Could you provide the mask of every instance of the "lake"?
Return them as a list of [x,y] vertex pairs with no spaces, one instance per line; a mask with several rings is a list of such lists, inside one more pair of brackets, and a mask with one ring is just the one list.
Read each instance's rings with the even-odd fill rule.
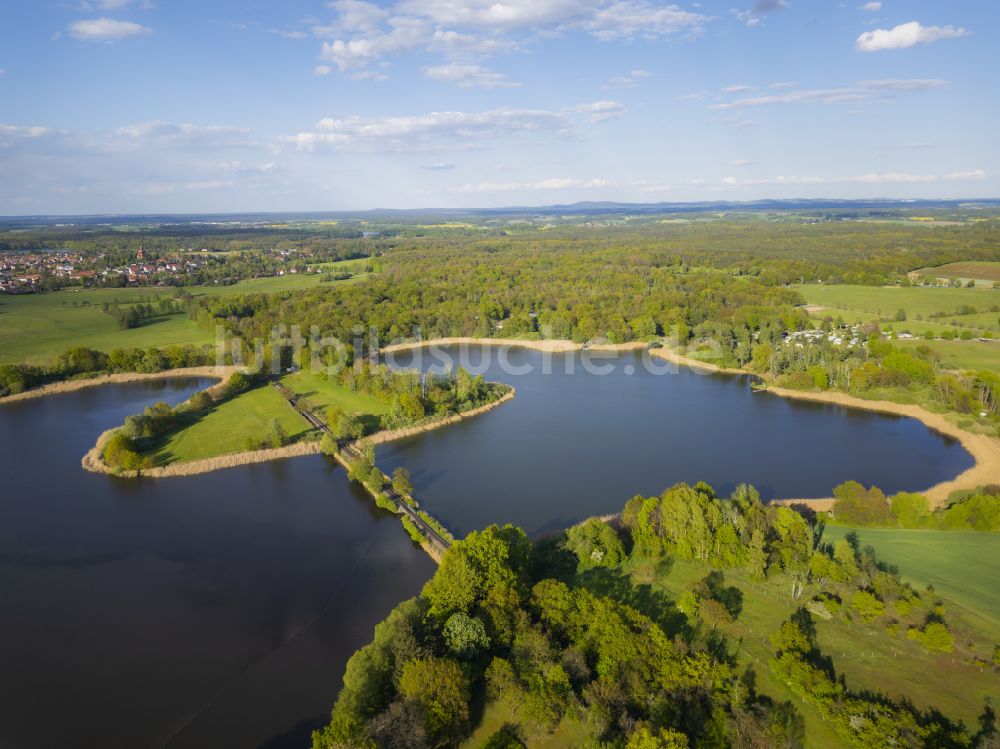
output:
[[[750,376],[719,375],[652,362],[637,353],[607,354],[595,352],[548,354],[520,347],[509,347],[502,362],[499,347],[471,347],[464,359],[458,347],[443,347],[441,355],[483,373],[486,379],[514,384],[518,396],[497,409],[452,426],[379,447],[377,456],[380,467],[388,473],[401,464],[411,470],[416,496],[430,512],[459,535],[492,522],[513,522],[534,534],[565,527],[589,516],[617,512],[634,494],[655,495],[677,482],[706,481],[722,495],[741,483],[753,484],[765,499],[827,497],[838,483],[851,479],[880,486],[886,493],[925,489],[974,465],[971,456],[955,441],[928,429],[917,420],[752,392]],[[445,369],[431,351],[417,350],[393,355],[390,365],[436,371]]]
[[[156,400],[178,403],[206,382],[174,381],[101,387],[0,406],[0,665],[0,747],[255,747],[270,749],[307,746],[310,731],[326,720],[351,652],[371,639],[373,627],[394,605],[418,592],[435,566],[405,535],[397,518],[378,511],[328,458],[312,456],[182,478],[125,480],[83,472],[79,460],[100,433]],[[655,494],[677,481],[708,481],[724,492],[743,481],[755,484],[765,496],[821,496],[847,477],[877,484],[887,491],[927,487],[972,465],[963,448],[914,421],[751,393],[746,378],[703,376],[684,369],[673,375],[651,375],[631,353],[611,375],[592,374],[583,367],[601,363],[587,354],[553,355],[553,374],[541,374],[542,353],[513,348],[508,363],[536,372],[509,376],[494,358],[485,376],[512,383],[517,398],[479,417],[378,449],[382,470],[408,466],[422,504],[460,534],[493,522],[515,522],[535,535],[595,514],[615,512],[633,493]]]
[[155,480],[122,480],[82,471],[79,460],[101,432],[156,400],[178,403],[205,383],[171,381],[101,387],[0,406],[0,575],[0,746],[11,747],[300,747],[309,745],[309,733],[327,720],[348,656],[371,638],[374,625],[400,601],[415,595],[434,571],[434,563],[409,540],[396,518],[376,510],[367,495],[348,484],[343,471],[319,455],[189,477]]

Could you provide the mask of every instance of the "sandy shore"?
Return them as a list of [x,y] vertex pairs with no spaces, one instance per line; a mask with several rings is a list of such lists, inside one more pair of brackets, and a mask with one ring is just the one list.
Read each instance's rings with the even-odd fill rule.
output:
[[[463,337],[442,338],[398,343],[379,348],[379,353],[390,353],[421,348],[463,345],[520,347],[550,353],[558,353],[578,351],[585,348],[585,344],[559,339],[534,340],[530,339],[510,339]],[[641,342],[629,342],[618,344],[595,344],[587,346],[590,351],[632,351],[647,348],[648,344]]]
[[223,380],[238,370],[233,366],[203,366],[168,370],[152,373],[118,373],[77,380],[70,380],[53,383],[19,393],[0,398],[0,404],[31,399],[59,393],[72,392],[91,387],[110,384],[120,384],[172,378],[195,378],[208,377]]
[[240,466],[266,462],[280,459],[320,453],[319,442],[299,442],[279,448],[275,448],[235,453],[198,460],[147,468],[140,471],[117,471],[104,462],[102,454],[107,441],[118,428],[103,432],[95,444],[82,458],[81,464],[84,469],[95,472],[126,477],[141,477],[164,478],[195,475]]
[[[772,386],[763,391],[787,398],[832,404],[917,419],[931,429],[956,440],[972,455],[975,465],[951,480],[939,483],[920,492],[926,496],[932,509],[944,505],[952,492],[973,489],[985,484],[1000,483],[1000,441],[990,436],[968,432],[949,421],[944,415],[931,412],[917,405],[897,403],[883,400],[877,401],[865,400],[840,392],[813,392],[792,390]],[[782,500],[786,502],[804,502],[818,510],[829,510],[835,501],[831,498]]]

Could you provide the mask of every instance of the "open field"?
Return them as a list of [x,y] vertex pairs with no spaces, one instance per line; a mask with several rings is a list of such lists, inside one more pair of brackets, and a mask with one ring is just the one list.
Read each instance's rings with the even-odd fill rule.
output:
[[[976,640],[978,655],[990,658],[993,638],[1000,638],[1000,623],[992,624],[960,609],[963,603],[939,585],[938,590],[946,599],[946,617],[956,633],[956,652],[945,656],[928,654],[902,632],[892,636],[885,628],[886,619],[870,624],[834,618],[828,621],[817,620],[819,642],[824,654],[832,657],[837,672],[845,674],[848,688],[880,690],[895,696],[909,695],[917,706],[935,706],[948,716],[973,723],[982,710],[985,695],[1000,700],[1000,685],[991,671],[983,672],[963,659],[961,652],[967,640]],[[772,654],[766,640],[804,601],[790,598],[790,577],[778,574],[763,582],[750,579],[743,570],[725,570],[726,585],[736,585],[743,593],[743,608],[735,622],[718,626],[728,637],[742,665],[753,665],[761,691],[779,700],[792,700],[805,717],[810,746],[834,747],[847,745],[815,709],[795,698],[771,673],[768,662]],[[641,610],[655,603],[662,610],[709,572],[707,566],[694,562],[673,562],[658,565],[644,560],[627,563],[635,600],[631,603]],[[926,678],[928,669],[947,674],[948,688]],[[594,591],[607,586],[607,594],[621,585],[612,579],[602,582],[599,578]],[[924,587],[912,576],[905,575],[921,591]],[[1000,551],[993,554],[993,564],[1000,564]],[[994,578],[985,572],[982,585]],[[945,576],[952,576],[955,568],[950,567]],[[960,584],[964,573],[953,580]],[[953,534],[959,536],[988,534]]]
[[353,391],[338,384],[319,374],[304,370],[282,377],[282,383],[300,397],[308,402],[312,410],[323,419],[330,405],[338,405],[345,413],[379,415],[389,412],[389,406],[370,395]]
[[967,261],[946,264],[941,266],[924,268],[913,272],[910,276],[927,276],[939,278],[959,279],[964,283],[970,280],[987,282],[986,286],[991,286],[995,283],[1000,281],[1000,262],[978,261]]
[[905,347],[914,347],[924,344],[941,355],[941,366],[945,368],[969,370],[987,370],[1000,373],[1000,342],[990,342],[946,340],[911,340],[899,342]]
[[[988,311],[996,304],[1000,309],[1000,290],[984,289],[964,289],[925,287],[884,287],[850,285],[804,284],[795,286],[809,304],[882,316],[894,316],[900,308],[906,310],[909,324],[916,324],[918,314],[925,318],[934,313],[943,312],[950,316],[939,320],[947,323],[959,308],[966,305],[974,307],[979,313]],[[831,315],[835,317],[837,313],[830,311]]]
[[[995,583],[1000,577],[1000,534],[953,531],[891,529],[856,529],[862,545],[874,546],[879,558],[899,567],[902,577],[919,589],[932,584],[937,591],[974,614],[991,623],[1000,643],[1000,587]],[[827,526],[823,538],[831,542],[844,536],[853,529],[836,526]]]
[[296,413],[273,387],[262,385],[235,398],[218,405],[202,418],[190,425],[170,435],[154,454],[158,463],[163,464],[195,460],[244,451],[248,437],[258,440],[262,439],[268,434],[273,419],[277,419],[291,440],[303,438],[310,430],[308,423]]
[[[163,287],[109,289],[71,289],[39,294],[0,296],[0,363],[40,360],[56,355],[72,346],[84,346],[107,352],[116,347],[156,347],[185,343],[200,344],[213,342],[212,334],[199,328],[183,314],[151,319],[136,328],[121,330],[111,316],[101,310],[102,304],[125,304],[173,297],[176,289]],[[320,274],[251,279],[229,286],[184,288],[194,296],[228,296],[247,293],[270,293],[315,287],[322,283]],[[366,259],[327,264],[330,270],[347,267],[353,270],[362,267]],[[348,280],[333,283],[352,283],[365,279],[370,274],[361,274]]]

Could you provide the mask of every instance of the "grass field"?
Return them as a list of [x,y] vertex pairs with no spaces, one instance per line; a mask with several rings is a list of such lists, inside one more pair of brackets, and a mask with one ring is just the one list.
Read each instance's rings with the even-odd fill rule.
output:
[[[1000,307],[1000,290],[984,289],[961,289],[926,287],[879,287],[847,285],[806,284],[793,287],[805,297],[806,303],[876,315],[893,316],[901,308],[907,311],[909,324],[916,324],[918,314],[926,318],[931,314],[941,311],[951,315],[959,308],[965,305],[973,306],[980,312],[988,312],[993,305]],[[942,318],[940,322],[947,322],[949,318]]]
[[[995,305],[1000,307],[1000,289],[963,289],[920,287],[873,287],[850,285],[805,284],[795,287],[810,305],[819,305],[825,309],[809,313],[813,319],[842,317],[849,325],[879,320],[883,329],[890,328],[897,332],[907,331],[921,338],[899,342],[905,346],[927,345],[941,355],[942,367],[954,369],[986,369],[1000,373],[1000,343],[953,340],[923,340],[923,335],[928,330],[938,336],[949,330],[959,335],[964,331],[971,331],[975,337],[1000,337],[1000,312],[990,309]],[[961,306],[976,307],[977,313],[966,315],[954,315]],[[895,313],[902,308],[907,312],[907,321],[894,321]],[[928,318],[935,312],[948,312],[948,317]]]
[[928,341],[922,340],[900,341],[903,346],[910,347],[925,345],[938,353],[941,357],[940,362],[942,367],[948,369],[1000,371],[1000,342],[957,341],[937,340]]
[[[116,289],[66,289],[62,291],[27,295],[0,295],[0,364],[25,361],[41,361],[58,354],[72,346],[84,346],[104,351],[119,347],[156,347],[185,343],[200,344],[213,342],[212,334],[200,329],[183,314],[153,319],[136,328],[121,331],[112,317],[101,310],[101,304],[125,304],[149,299],[170,298],[176,293],[174,288],[143,287]],[[196,296],[228,296],[246,293],[268,293],[334,285],[322,282],[322,274],[309,274],[247,280],[230,286],[190,287],[185,290]],[[338,268],[361,269],[368,260],[352,260],[324,265],[331,270]],[[357,283],[370,275],[361,274],[348,280],[333,283]]]
[[[288,436],[294,441],[308,435],[310,428],[306,421],[296,413],[273,387],[263,385],[217,406],[199,420],[169,435],[153,454],[158,465],[195,460],[245,451],[247,436],[259,442],[268,435],[273,419],[277,418]],[[311,373],[301,371],[282,378],[282,383],[300,397],[308,400],[308,407],[322,417],[329,406],[335,403],[348,413],[362,414],[370,430],[378,428],[378,416],[388,411],[388,405],[368,395],[352,391]]]
[[[908,695],[917,706],[935,706],[950,717],[973,723],[983,709],[983,698],[1000,699],[1000,686],[994,673],[972,666],[959,650],[949,655],[930,655],[903,634],[888,634],[884,619],[869,625],[835,618],[828,621],[817,620],[818,638],[823,652],[832,658],[837,672],[845,674],[849,689],[883,691],[894,696]],[[805,717],[809,747],[837,747],[846,745],[819,713],[793,696],[786,686],[773,678],[767,661],[773,656],[765,640],[803,603],[790,597],[790,577],[778,574],[763,582],[748,578],[743,571],[725,571],[726,585],[736,585],[743,593],[743,609],[735,622],[718,626],[727,636],[742,665],[751,665],[757,673],[760,690],[778,700],[792,700]],[[627,564],[633,587],[633,606],[661,612],[709,571],[702,563],[686,562],[657,563],[637,561]],[[979,656],[991,657],[993,642],[1000,640],[1000,627],[967,612],[960,601],[939,585],[938,592],[946,598],[946,616],[956,636],[957,648],[964,650],[968,641],[975,640]],[[940,578],[949,578],[957,591],[968,572],[956,573],[962,562],[950,560]],[[933,569],[932,563],[919,567],[911,564],[918,574],[905,576],[921,590],[925,587],[918,581]],[[997,571],[985,569],[979,587],[986,587]],[[612,577],[608,591],[624,589]],[[941,673],[943,679],[927,680],[928,672]],[[955,534],[954,545],[961,546],[959,536],[987,534]],[[993,564],[1000,564],[1000,555],[993,551]],[[975,555],[971,552],[962,558],[967,562]],[[975,595],[970,588],[963,595]]]
[[306,400],[313,411],[323,418],[329,406],[336,404],[346,413],[380,415],[388,412],[390,406],[369,395],[350,390],[318,374],[301,370],[300,371],[284,377],[281,382],[301,398]]
[[154,454],[158,464],[195,460],[245,451],[247,436],[259,440],[268,435],[273,418],[277,419],[292,440],[303,438],[310,430],[308,423],[298,415],[272,386],[262,385],[216,407],[196,422],[170,435]]
[[1000,281],[1000,262],[978,261],[967,261],[965,262],[957,262],[935,267],[924,268],[914,272],[917,275],[923,275],[938,278],[947,278],[958,279],[964,282],[971,280],[988,282],[988,286]]
[[[889,529],[857,529],[862,546],[869,545],[874,547],[880,559],[899,567],[902,577],[920,590],[930,583],[941,594],[991,624],[1000,644],[1000,587],[996,582],[1000,577],[1000,534],[950,531]],[[828,525],[824,534],[824,540],[833,541],[846,535],[852,529]]]

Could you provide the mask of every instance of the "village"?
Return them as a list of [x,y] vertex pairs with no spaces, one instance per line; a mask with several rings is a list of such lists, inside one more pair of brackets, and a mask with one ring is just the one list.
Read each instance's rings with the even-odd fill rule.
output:
[[[56,290],[70,286],[89,286],[118,287],[194,285],[207,282],[210,275],[216,283],[245,277],[246,271],[234,272],[232,279],[225,278],[226,270],[240,255],[201,249],[176,250],[165,254],[148,253],[140,246],[131,258],[124,262],[109,262],[106,254],[89,255],[63,250],[23,252],[0,252],[0,294],[22,294]],[[292,249],[271,249],[261,254],[268,262],[254,269],[253,277],[265,277],[321,271],[310,266]]]

